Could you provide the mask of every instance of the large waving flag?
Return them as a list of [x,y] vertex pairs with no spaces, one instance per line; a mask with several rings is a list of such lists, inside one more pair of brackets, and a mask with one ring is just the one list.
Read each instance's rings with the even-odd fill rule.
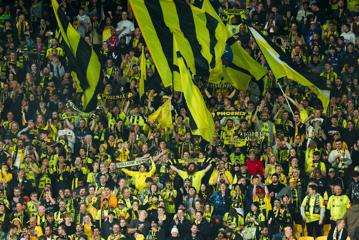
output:
[[66,54],[69,59],[69,65],[76,73],[80,85],[83,91],[82,100],[82,106],[84,111],[90,111],[96,109],[97,99],[97,95],[103,88],[101,65],[97,55],[90,45],[86,43],[73,26],[69,22],[65,14],[56,0],[52,0],[52,5],[62,37],[65,47]]
[[226,51],[223,58],[225,62],[223,72],[224,77],[224,81],[229,83],[237,89],[240,90],[247,90],[249,84],[252,79],[259,80],[267,74],[267,70],[254,59],[250,55],[241,45],[235,36],[231,36],[227,41],[227,46]]
[[282,50],[277,47],[273,44],[266,40],[255,28],[249,27],[249,29],[252,35],[260,49],[276,79],[279,79],[285,77],[298,83],[304,86],[309,88],[312,92],[316,94],[319,99],[322,103],[324,110],[326,110],[329,103],[330,97],[330,91],[325,89],[324,83],[320,83],[320,78],[316,77],[309,73],[298,70],[292,63],[291,59],[285,55]]
[[173,44],[172,35],[176,36],[181,53],[192,73],[206,77],[212,82],[219,82],[222,74],[222,56],[224,52],[226,41],[228,37],[228,31],[208,0],[204,0],[198,5],[189,4],[184,0],[129,0],[135,16],[154,62],[165,87],[171,86],[173,77],[172,69],[173,63]]
[[[172,82],[173,48],[172,35],[176,36],[181,54],[192,73],[205,77],[209,77],[209,82],[215,83],[219,83],[223,80],[230,83],[239,90],[246,90],[251,79],[259,80],[267,73],[266,69],[257,62],[251,57],[234,37],[230,37],[230,33],[208,0],[197,1],[201,3],[193,4],[189,4],[183,0],[129,0],[140,28],[157,69],[165,87],[171,86]],[[229,60],[225,66],[222,62],[222,57],[227,46],[225,57]]]
[[193,82],[191,73],[183,57],[182,57],[176,42],[175,37],[174,39],[175,52],[174,57],[174,83],[173,83],[175,91],[178,91],[183,93],[186,105],[189,111],[190,125],[192,133],[200,136],[208,142],[212,142],[215,131],[215,127],[212,115],[207,108],[204,100],[202,94],[197,86]]

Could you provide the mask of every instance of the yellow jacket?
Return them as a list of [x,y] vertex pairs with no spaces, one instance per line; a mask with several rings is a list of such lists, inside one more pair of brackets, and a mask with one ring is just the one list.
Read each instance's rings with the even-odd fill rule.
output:
[[135,184],[136,189],[140,192],[146,187],[146,181],[145,183],[146,178],[151,177],[153,176],[156,170],[156,164],[152,161],[151,160],[152,165],[151,170],[148,172],[132,171],[125,168],[121,169],[123,172],[129,176],[133,177]]

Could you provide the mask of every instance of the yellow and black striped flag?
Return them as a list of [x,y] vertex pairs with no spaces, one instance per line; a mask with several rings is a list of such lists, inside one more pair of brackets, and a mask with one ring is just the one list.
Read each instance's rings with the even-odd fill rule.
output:
[[319,77],[314,76],[308,72],[296,68],[292,62],[292,59],[288,56],[278,47],[273,43],[265,39],[257,30],[252,27],[249,27],[250,32],[257,44],[265,58],[268,65],[276,79],[279,79],[285,77],[291,80],[295,81],[301,85],[309,88],[318,98],[322,103],[325,112],[329,104],[330,96],[330,91],[326,89],[324,82],[321,82]]
[[215,133],[215,128],[214,121],[212,115],[209,111],[203,98],[202,94],[199,89],[194,83],[192,79],[192,75],[188,67],[177,46],[178,44],[174,37],[174,73],[173,71],[174,79],[174,90],[177,91],[182,92],[184,96],[185,103],[189,111],[190,127],[193,134],[201,136],[202,138],[211,143],[213,141],[213,137]]
[[61,32],[59,28],[57,28],[55,32],[55,37],[57,40],[59,44],[63,49],[66,55],[65,55],[67,59],[67,64],[69,68],[72,79],[76,84],[76,92],[79,93],[83,93],[83,88],[87,88],[88,86],[87,82],[84,82],[81,86],[81,82],[78,79],[76,71],[77,65],[76,59],[75,58],[71,52],[71,51],[67,45],[68,44],[64,44],[63,38],[61,34]]
[[82,101],[82,107],[84,111],[90,111],[96,109],[97,99],[97,94],[100,93],[103,87],[101,65],[98,56],[91,46],[85,42],[85,41],[71,24],[68,20],[64,12],[61,8],[56,0],[52,0],[52,5],[63,40],[64,50],[68,58],[70,67],[76,73],[80,86],[83,90]]
[[224,63],[224,67],[223,71],[224,81],[229,83],[237,89],[240,90],[247,90],[249,84],[252,79],[259,80],[267,74],[267,70],[254,59],[250,55],[241,45],[235,36],[231,36],[227,41],[227,45],[225,53],[223,57]]
[[222,58],[225,48],[226,41],[228,37],[228,31],[208,0],[204,0],[197,4],[189,4],[184,0],[130,0],[131,6],[155,65],[165,87],[168,87],[172,85],[173,74],[172,70],[173,62],[173,44],[172,35],[175,35],[178,41],[180,51],[189,68],[194,75],[199,75],[207,79],[211,82],[219,82],[221,78],[223,69]]

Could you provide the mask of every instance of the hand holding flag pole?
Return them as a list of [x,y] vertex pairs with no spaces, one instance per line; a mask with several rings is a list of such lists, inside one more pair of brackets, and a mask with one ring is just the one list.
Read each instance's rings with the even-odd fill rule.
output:
[[282,86],[281,85],[277,80],[276,82],[278,85],[280,89],[283,94],[283,96],[284,96],[287,103],[291,112],[291,113],[294,118],[294,113],[290,104],[288,100],[287,96],[283,90]]

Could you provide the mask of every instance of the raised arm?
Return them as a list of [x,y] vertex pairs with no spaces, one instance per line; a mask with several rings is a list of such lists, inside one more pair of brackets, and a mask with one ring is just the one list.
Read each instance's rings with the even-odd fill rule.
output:
[[253,115],[251,121],[253,122],[251,123],[256,123],[257,116],[259,109],[260,111],[260,107],[259,105],[256,109],[256,110]]
[[212,98],[212,96],[206,88],[205,87],[204,91],[207,97],[208,98]]
[[22,115],[22,125],[25,126],[27,122],[26,118],[26,114],[24,110],[21,111]]
[[123,111],[125,112],[123,113],[127,113],[128,112],[129,104],[130,106],[130,102],[129,99],[126,103],[126,104]]
[[286,95],[285,97],[291,102],[292,102],[295,107],[300,111],[303,107],[302,105],[298,103],[293,99],[290,97]]
[[72,131],[74,129],[74,125],[67,119],[65,119],[65,123]]
[[17,133],[17,137],[18,137],[22,136],[20,135],[28,131],[29,129],[29,127],[26,127],[24,128],[20,131]]
[[265,192],[266,196],[269,196],[270,194],[269,190],[266,184],[265,186]]
[[275,114],[273,118],[273,120],[276,120],[281,112],[282,112],[282,110],[280,107],[277,112]]
[[163,151],[156,156],[152,157],[152,160],[155,162],[160,158],[167,153],[167,150],[166,150],[164,151]]
[[136,171],[132,171],[127,169],[123,167],[122,169],[121,167],[121,171],[127,175],[133,177],[137,172]]
[[228,97],[228,98],[232,99],[235,95],[237,90],[235,88]]
[[203,170],[205,174],[212,168],[212,163],[211,163]]
[[170,168],[177,173],[181,172],[180,171],[179,169],[172,165],[170,165]]
[[155,173],[156,169],[156,165],[154,161],[151,161],[151,169],[148,174],[151,176]]
[[96,123],[95,119],[92,119],[91,122],[90,130],[93,131],[94,131],[96,124]]
[[257,198],[257,192],[256,194],[257,190],[257,185],[254,185],[253,188],[252,194],[252,198],[253,200],[256,196]]

